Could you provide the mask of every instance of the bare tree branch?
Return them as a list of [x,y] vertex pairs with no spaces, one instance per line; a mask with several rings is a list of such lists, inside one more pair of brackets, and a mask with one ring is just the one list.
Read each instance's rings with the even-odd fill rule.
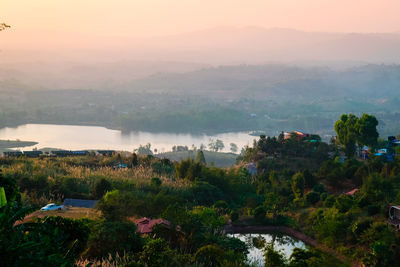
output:
[[2,31],[6,29],[12,27],[4,23],[0,23],[0,31]]

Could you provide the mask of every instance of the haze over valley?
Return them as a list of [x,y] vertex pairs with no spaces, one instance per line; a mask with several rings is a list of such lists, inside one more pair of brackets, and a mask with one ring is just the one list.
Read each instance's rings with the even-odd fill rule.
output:
[[73,1],[36,0],[0,0],[0,267],[37,266],[237,267],[399,267],[400,253],[400,0],[167,0],[95,0]]

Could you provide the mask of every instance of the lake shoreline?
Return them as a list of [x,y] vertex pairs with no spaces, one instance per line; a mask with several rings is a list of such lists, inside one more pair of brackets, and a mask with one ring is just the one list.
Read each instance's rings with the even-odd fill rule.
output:
[[245,132],[254,137],[258,137],[258,135],[252,135],[251,133],[257,132],[262,130],[248,129],[228,129],[226,128],[223,130],[204,129],[200,131],[198,130],[189,131],[187,130],[179,130],[173,131],[169,129],[163,129],[162,131],[156,130],[152,130],[152,128],[136,129],[136,128],[120,126],[114,124],[91,122],[66,122],[48,121],[44,122],[38,121],[26,121],[28,122],[11,123],[5,124],[0,126],[0,129],[5,128],[17,128],[24,125],[29,124],[53,125],[68,126],[82,126],[103,127],[107,129],[112,130],[121,131],[122,134],[128,134],[138,132],[147,132],[156,134],[160,133],[181,134],[189,134],[197,136],[208,135],[213,135],[224,134],[234,132]]
[[21,141],[17,139],[18,140],[7,140],[1,139],[0,142],[0,151],[6,151],[10,150],[15,149],[26,147],[30,147],[34,146],[38,144],[38,142],[34,141]]
[[192,149],[206,146],[218,139],[223,141],[225,148],[219,149],[223,152],[229,152],[231,143],[235,143],[237,151],[247,145],[251,145],[256,137],[250,136],[248,132],[232,132],[214,135],[179,133],[160,132],[156,133],[152,132],[133,132],[125,133],[120,130],[114,130],[102,126],[88,125],[41,124],[26,124],[16,127],[6,127],[0,129],[0,139],[6,140],[8,139],[31,140],[35,140],[36,143],[26,149],[33,149],[36,144],[38,149],[45,147],[55,147],[66,150],[93,150],[97,149],[125,151],[133,151],[141,146],[145,146],[151,143],[151,149],[156,153],[172,151],[173,147],[180,146],[187,147]]

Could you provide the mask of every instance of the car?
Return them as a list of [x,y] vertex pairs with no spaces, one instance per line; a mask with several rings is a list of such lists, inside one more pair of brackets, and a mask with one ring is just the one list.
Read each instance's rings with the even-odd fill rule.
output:
[[40,210],[45,211],[57,210],[61,210],[65,207],[62,205],[58,205],[54,203],[49,203],[51,204],[48,204],[40,209]]

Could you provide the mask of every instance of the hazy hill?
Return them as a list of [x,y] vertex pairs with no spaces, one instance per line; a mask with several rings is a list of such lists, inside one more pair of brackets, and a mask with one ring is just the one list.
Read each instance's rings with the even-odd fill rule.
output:
[[225,66],[214,68],[209,68],[181,74],[159,74],[143,79],[137,80],[126,86],[127,90],[134,91],[143,90],[147,92],[167,93],[174,93],[220,97],[227,99],[240,98],[255,98],[296,100],[307,99],[316,101],[326,98],[353,98],[358,101],[367,99],[400,97],[400,66],[394,65],[369,65],[351,68],[344,70],[334,70],[322,67],[305,68],[283,65],[264,65],[258,66],[241,65],[237,66]]
[[91,61],[64,62],[56,61],[14,62],[15,63],[0,62],[0,81],[5,81],[16,80],[37,89],[39,88],[54,89],[114,89],[118,86],[136,79],[147,77],[154,74],[161,73],[181,73],[193,71],[210,65],[186,62],[148,61],[130,61],[126,60],[122,61],[101,62]]
[[400,62],[400,33],[373,33],[369,34],[353,33],[339,33],[307,32],[290,29],[273,28],[269,29],[258,27],[223,27],[177,35],[157,38],[151,41],[150,48],[155,48],[155,55],[159,58],[181,60],[219,64],[248,63],[262,63],[274,61],[278,62],[309,61],[337,61],[382,62],[391,63]]
[[[64,89],[85,88],[96,89],[113,88],[130,81],[159,73],[180,73],[193,71],[211,66],[226,65],[279,63],[296,64],[301,66],[312,65],[338,67],[346,67],[372,63],[400,63],[400,33],[373,33],[369,34],[353,33],[339,33],[307,32],[289,29],[252,27],[220,27],[176,35],[147,38],[116,36],[109,38],[104,37],[78,36],[81,42],[70,43],[61,41],[61,37],[49,40],[49,32],[45,33],[41,36],[30,37],[32,42],[29,49],[14,40],[13,30],[2,34],[0,57],[0,79],[15,79],[31,85],[51,89]],[[74,39],[74,33],[69,33],[70,39]]]

